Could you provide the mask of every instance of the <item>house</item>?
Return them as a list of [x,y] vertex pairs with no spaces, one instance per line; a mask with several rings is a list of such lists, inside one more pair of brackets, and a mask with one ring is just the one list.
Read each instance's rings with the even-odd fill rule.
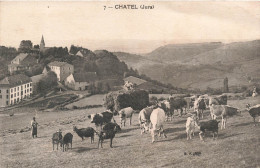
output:
[[8,72],[9,70],[10,74],[13,74],[18,71],[28,70],[34,65],[38,63],[38,61],[36,57],[34,56],[36,55],[25,53],[21,53],[17,55],[11,62],[12,63],[8,65]]
[[74,90],[88,90],[90,85],[95,83],[94,82],[97,80],[97,76],[96,72],[88,72],[84,73],[78,73],[72,74],[67,77],[65,81],[65,85],[70,88]]
[[74,66],[65,62],[61,62],[56,61],[49,63],[48,66],[50,69],[52,71],[56,73],[58,80],[58,81],[62,82],[70,75],[74,73]]
[[126,90],[130,90],[134,88],[134,87],[138,87],[143,84],[147,82],[147,81],[144,80],[133,76],[129,76],[129,77],[124,78],[124,83],[125,81],[124,88]]
[[32,82],[31,78],[23,74],[17,74],[19,75],[15,75],[7,77],[0,81],[0,107],[4,107],[15,104],[19,102],[23,99],[30,97],[32,94]]

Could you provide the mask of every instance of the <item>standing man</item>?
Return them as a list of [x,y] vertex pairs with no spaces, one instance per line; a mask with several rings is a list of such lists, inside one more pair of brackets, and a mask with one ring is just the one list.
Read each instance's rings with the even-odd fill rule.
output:
[[35,135],[37,138],[37,130],[38,122],[37,124],[36,120],[34,116],[33,119],[31,122],[31,131],[33,139]]

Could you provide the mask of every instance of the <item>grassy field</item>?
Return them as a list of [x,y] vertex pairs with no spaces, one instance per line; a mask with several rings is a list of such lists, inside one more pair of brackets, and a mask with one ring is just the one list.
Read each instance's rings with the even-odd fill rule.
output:
[[[129,121],[127,121],[127,126],[123,128],[121,132],[117,134],[113,142],[114,149],[109,148],[109,141],[106,139],[102,149],[97,149],[97,136],[95,136],[95,143],[91,144],[89,139],[82,141],[72,130],[74,124],[80,127],[95,126],[88,120],[87,115],[92,113],[101,112],[104,108],[99,108],[83,110],[60,111],[52,112],[37,112],[37,120],[40,125],[38,131],[38,138],[32,139],[30,135],[30,131],[19,133],[19,130],[29,125],[31,118],[36,115],[34,109],[26,108],[16,109],[14,117],[9,117],[8,113],[0,113],[0,129],[1,133],[0,140],[0,158],[0,167],[48,167],[132,167],[214,167],[235,167],[260,167],[260,126],[253,127],[252,118],[245,110],[245,104],[249,102],[253,104],[259,103],[259,98],[248,98],[244,100],[234,100],[228,101],[228,104],[237,107],[241,109],[243,117],[236,116],[227,120],[227,128],[224,130],[220,130],[218,139],[213,140],[211,134],[207,134],[205,138],[205,142],[199,141],[198,130],[195,134],[195,137],[189,141],[186,140],[185,126],[186,117],[174,117],[173,121],[169,121],[165,123],[165,128],[168,138],[159,138],[158,142],[152,144],[150,134],[141,135],[138,124],[137,114],[134,114],[132,126],[129,126]],[[63,134],[70,132],[74,135],[73,140],[73,148],[67,152],[63,152],[59,150],[52,151],[51,136],[61,127]],[[184,152],[201,152],[201,156],[184,155]],[[209,113],[207,110],[205,118],[209,119]],[[5,131],[11,129],[18,132],[17,133]],[[117,115],[115,118],[119,124],[119,119]]]
[[103,98],[105,98],[105,95],[103,94],[99,94],[101,95],[95,95],[88,97],[85,98],[73,103],[69,104],[64,107],[71,109],[72,109],[73,106],[82,107],[90,105],[103,105],[104,103]]

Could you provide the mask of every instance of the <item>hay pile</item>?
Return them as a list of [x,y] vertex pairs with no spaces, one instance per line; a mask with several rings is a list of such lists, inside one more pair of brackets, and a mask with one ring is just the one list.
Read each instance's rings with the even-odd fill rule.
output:
[[140,110],[148,106],[149,104],[149,94],[147,91],[143,90],[131,90],[129,91],[121,91],[108,93],[106,96],[104,106],[108,109],[112,110],[113,111],[118,111],[122,109],[127,107],[131,107],[135,110]]

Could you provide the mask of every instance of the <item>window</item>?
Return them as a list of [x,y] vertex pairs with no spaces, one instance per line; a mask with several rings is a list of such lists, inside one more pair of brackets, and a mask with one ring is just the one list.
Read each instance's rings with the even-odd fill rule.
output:
[[30,91],[32,91],[32,88],[30,88]]
[[23,95],[23,91],[21,91],[21,97]]
[[26,94],[26,89],[25,92]]
[[13,94],[11,94],[11,98],[13,98]]
[[23,86],[21,86],[21,90],[23,90]]
[[27,93],[29,93],[29,89],[27,89]]
[[7,94],[6,96],[7,100],[9,97]]
[[16,88],[14,88],[14,92],[16,92]]
[[29,84],[27,84],[27,87],[29,87]]
[[25,87],[26,89],[26,84]]
[[10,104],[8,103],[10,102],[6,101],[6,105]]
[[2,99],[2,95],[0,95],[0,99]]
[[17,98],[17,104],[19,102],[19,98]]
[[16,103],[16,99],[14,99],[14,105]]
[[19,92],[17,92],[17,96],[19,96]]
[[9,90],[6,90],[6,93],[9,93]]
[[19,91],[19,87],[17,87],[18,92]]
[[13,89],[11,89],[11,93],[13,93]]
[[16,97],[16,93],[14,93],[14,97]]
[[32,83],[30,83],[30,86],[32,86]]

